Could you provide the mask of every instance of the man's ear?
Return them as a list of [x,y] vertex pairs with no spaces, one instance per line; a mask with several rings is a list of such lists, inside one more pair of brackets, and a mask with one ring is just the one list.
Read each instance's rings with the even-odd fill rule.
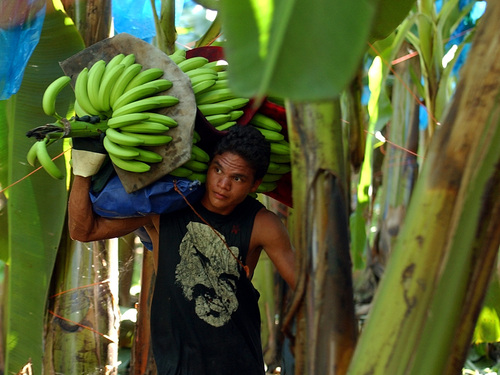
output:
[[254,183],[251,189],[250,193],[254,193],[257,189],[261,183],[262,182],[262,178],[259,179],[254,181]]

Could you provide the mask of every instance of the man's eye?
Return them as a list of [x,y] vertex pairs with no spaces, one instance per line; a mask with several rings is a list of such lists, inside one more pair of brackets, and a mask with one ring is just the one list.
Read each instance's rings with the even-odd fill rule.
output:
[[242,180],[241,177],[234,177],[234,180],[238,182],[240,182]]

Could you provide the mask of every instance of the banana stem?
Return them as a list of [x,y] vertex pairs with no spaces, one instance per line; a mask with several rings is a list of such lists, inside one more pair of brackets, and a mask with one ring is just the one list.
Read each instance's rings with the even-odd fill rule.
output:
[[78,121],[69,121],[69,126],[65,126],[64,137],[91,137],[98,136],[105,132],[108,127],[107,121],[102,121],[98,123],[94,124],[88,122]]
[[38,141],[45,138],[54,139],[80,137],[97,137],[108,129],[107,121],[102,121],[98,123],[94,124],[82,121],[77,121],[73,119],[69,120],[63,118],[59,123],[51,123],[32,129],[25,134],[29,137],[35,137]]

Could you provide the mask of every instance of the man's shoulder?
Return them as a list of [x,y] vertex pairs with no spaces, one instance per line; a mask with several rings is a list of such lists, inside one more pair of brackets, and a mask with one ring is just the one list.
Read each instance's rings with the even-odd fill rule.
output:
[[238,210],[242,210],[242,211],[247,213],[253,212],[257,213],[258,212],[263,208],[265,209],[265,207],[260,201],[255,198],[251,196],[247,196],[238,206]]

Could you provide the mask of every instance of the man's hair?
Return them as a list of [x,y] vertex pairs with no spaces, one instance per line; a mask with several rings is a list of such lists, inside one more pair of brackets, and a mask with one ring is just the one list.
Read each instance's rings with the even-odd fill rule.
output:
[[270,145],[261,132],[251,125],[241,126],[243,125],[237,125],[230,128],[227,134],[221,138],[215,148],[214,155],[220,155],[226,152],[230,152],[236,154],[245,160],[251,167],[254,171],[254,178],[257,180],[262,178],[266,173],[269,165],[270,157]]

